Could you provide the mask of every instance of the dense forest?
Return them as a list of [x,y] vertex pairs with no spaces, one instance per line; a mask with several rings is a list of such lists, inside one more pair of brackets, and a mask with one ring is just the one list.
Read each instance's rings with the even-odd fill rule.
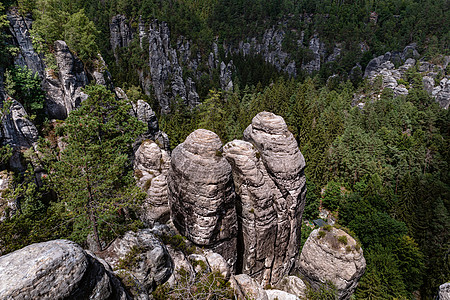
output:
[[[171,151],[195,129],[204,128],[215,132],[224,143],[242,138],[242,133],[259,111],[270,111],[283,117],[297,141],[306,161],[307,197],[304,220],[318,219],[320,210],[328,210],[336,223],[351,230],[361,243],[368,264],[353,299],[433,299],[440,284],[450,281],[450,111],[441,108],[423,88],[422,77],[416,66],[407,71],[405,82],[411,87],[408,95],[398,96],[361,76],[356,79],[347,76],[356,63],[364,68],[371,59],[388,51],[398,51],[415,42],[423,60],[439,62],[450,53],[450,2],[446,0],[363,0],[357,1],[261,0],[130,0],[93,1],[89,0],[21,0],[0,2],[0,69],[4,74],[5,90],[22,104],[39,130],[38,155],[30,151],[21,154],[26,170],[14,170],[7,163],[13,152],[8,145],[0,147],[0,169],[14,173],[14,187],[7,196],[19,199],[19,212],[0,223],[1,241],[6,253],[35,242],[65,237],[83,244],[93,229],[88,225],[95,219],[92,210],[99,211],[95,237],[108,241],[128,230],[144,226],[132,212],[143,196],[134,183],[131,158],[133,142],[144,130],[136,118],[126,117],[131,104],[116,99],[106,87],[90,86],[84,90],[90,97],[64,121],[47,119],[44,108],[45,93],[41,88],[41,80],[28,69],[14,66],[11,59],[17,52],[7,33],[8,22],[5,13],[8,8],[17,7],[20,13],[33,17],[33,43],[50,67],[53,62],[53,41],[62,39],[87,66],[95,64],[98,52],[104,57],[115,86],[123,87],[131,100],[145,99],[157,113],[160,128],[169,135]],[[173,37],[182,36],[191,39],[199,56],[207,56],[212,42],[217,42],[222,60],[233,60],[236,67],[233,91],[222,91],[214,75],[196,83],[202,104],[191,108],[178,98],[170,103],[170,114],[160,113],[159,104],[153,96],[143,94],[136,69],[148,58],[135,38],[130,45],[119,50],[120,59],[116,61],[109,40],[109,23],[115,14],[124,14],[135,29],[140,19],[148,22],[155,19],[168,22]],[[303,31],[305,44],[316,33],[329,49],[339,42],[343,53],[337,60],[323,64],[320,70],[311,74],[302,71],[292,78],[268,64],[260,57],[225,56],[223,43],[237,43],[247,37],[256,37],[272,25],[288,32],[282,46],[300,66],[310,55],[308,48],[298,46],[299,33]],[[355,95],[367,95],[378,94],[377,101],[367,101],[363,108],[354,105]],[[106,201],[100,204],[84,200],[92,197],[90,187]],[[45,169],[46,177],[37,179],[38,165]],[[306,239],[311,229],[304,224],[301,238]],[[62,153],[57,146],[62,138],[66,146]],[[4,116],[9,106],[4,102],[0,116]],[[338,74],[339,80],[327,80],[332,74]],[[360,49],[362,41],[367,48],[364,53]],[[376,11],[376,20],[370,17]]]

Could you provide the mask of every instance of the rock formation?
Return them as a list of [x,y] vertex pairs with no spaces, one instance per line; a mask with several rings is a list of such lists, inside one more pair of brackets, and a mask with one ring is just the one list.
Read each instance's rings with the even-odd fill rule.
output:
[[118,279],[114,277],[110,269],[94,256],[83,250],[79,245],[67,240],[56,240],[42,243],[34,244],[0,257],[0,299],[102,299],[132,299],[127,294]]
[[135,175],[138,181],[138,185],[146,192],[147,196],[141,208],[140,217],[144,224],[151,225],[155,222],[165,223],[170,218],[170,212],[168,203],[167,182],[167,177],[170,164],[170,157],[168,153],[160,148],[157,144],[151,140],[144,140],[136,152],[134,165]]
[[128,21],[124,15],[118,14],[120,15],[113,16],[110,25],[110,43],[117,63],[118,59],[118,55],[115,48],[125,47],[129,46],[133,38],[132,30],[129,25]]
[[[446,73],[447,67],[450,62],[450,56],[443,57],[442,63],[436,65],[429,62],[421,61],[417,62],[416,59],[419,55],[413,44],[404,48],[403,52],[388,52],[381,56],[375,58],[370,61],[366,67],[364,77],[373,82],[381,76],[382,84],[381,88],[388,88],[392,89],[395,95],[407,95],[410,87],[398,82],[407,80],[406,71],[412,67],[417,65],[417,69],[423,77],[423,82],[424,88],[438,103],[443,109],[448,109],[450,102],[450,75]],[[404,64],[396,69],[394,64]],[[440,76],[439,85],[435,83]]]
[[[0,172],[0,223],[7,219],[11,217],[16,213],[17,209],[17,204],[15,199],[10,199],[7,197],[7,193],[11,186],[13,179],[13,174],[5,170]],[[0,248],[0,256],[2,252]],[[0,244],[1,246],[1,239]]]
[[[236,189],[240,197],[242,228],[244,239],[244,253],[251,255],[243,258],[244,265],[243,272],[255,275],[265,283],[275,283],[290,272],[294,264],[299,249],[301,220],[303,211],[305,205],[306,183],[304,172],[305,162],[303,156],[300,152],[294,137],[289,131],[282,117],[268,112],[262,112],[254,117],[251,123],[244,132],[244,139],[252,143],[238,142],[232,142],[225,147],[225,156],[231,161]],[[253,237],[254,232],[262,235]]]
[[236,259],[236,245],[237,223],[235,204],[235,197],[231,172],[231,167],[221,153],[222,143],[216,134],[208,130],[198,129],[189,135],[184,142],[179,145],[173,150],[171,163],[168,178],[169,203],[171,212],[171,219],[180,233],[199,246],[211,249],[224,257],[230,265],[234,266]]
[[274,287],[278,289],[294,295],[300,298],[301,299],[306,299],[307,286],[306,285],[303,281],[303,280],[296,276],[286,276]]
[[441,300],[450,300],[450,281],[439,286],[439,295],[438,299]]
[[333,228],[317,229],[311,233],[303,247],[298,264],[298,270],[311,285],[314,289],[330,280],[337,288],[339,299],[349,299],[355,290],[357,286],[359,278],[363,275],[366,267],[366,262],[363,255],[363,252],[358,243],[348,234],[342,230],[332,227]]
[[237,293],[242,295],[238,299],[251,299],[268,300],[267,294],[265,290],[261,286],[258,282],[257,282],[251,277],[245,274],[240,274],[232,277],[231,284],[234,290],[239,292]]
[[164,244],[152,233],[150,229],[142,229],[137,232],[129,231],[122,237],[117,239],[105,250],[98,255],[112,266],[120,277],[124,277],[130,274],[141,284],[147,294],[153,291],[157,286],[166,282],[173,272],[173,262]]
[[57,41],[54,43],[55,51],[55,57],[58,68],[58,73],[56,76],[53,70],[47,70],[43,86],[47,93],[47,113],[50,118],[65,119],[71,111],[81,104],[81,102],[87,98],[87,95],[80,90],[88,84],[88,78],[85,72],[83,63],[74,54],[73,55],[64,41]]

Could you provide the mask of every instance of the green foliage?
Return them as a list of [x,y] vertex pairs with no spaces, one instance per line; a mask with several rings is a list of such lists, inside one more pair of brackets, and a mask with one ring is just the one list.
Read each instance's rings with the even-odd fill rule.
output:
[[187,299],[191,300],[198,299],[198,300],[207,299],[217,300],[222,299],[234,299],[234,292],[230,285],[220,273],[216,272],[206,272],[206,270],[200,271],[193,276],[188,271],[183,268],[177,270],[178,275],[177,282],[174,286],[170,287],[167,283],[157,287],[155,291],[151,293],[153,297],[158,300],[173,299]]
[[115,265],[115,269],[118,270],[122,269],[130,271],[136,267],[141,259],[140,255],[144,252],[144,248],[136,245],[133,245],[130,250],[131,251],[128,251],[124,257],[119,259],[117,264]]
[[96,240],[100,246],[100,239],[110,240],[126,230],[126,224],[132,222],[129,213],[142,198],[142,194],[135,185],[130,164],[129,156],[132,150],[131,146],[138,135],[144,132],[144,124],[129,115],[130,105],[124,101],[116,99],[112,93],[103,86],[89,86],[84,91],[90,96],[82,103],[81,107],[71,113],[63,126],[64,140],[68,145],[58,153],[51,153],[51,149],[43,149],[52,160],[49,165],[50,185],[57,192],[60,202],[54,205],[61,206],[62,217],[73,224],[73,229],[70,238],[78,242],[84,242],[88,234],[93,232]]
[[66,0],[37,0],[36,7],[34,11],[35,20],[31,34],[33,38],[33,44],[38,51],[47,54],[53,49],[53,43],[57,40],[65,40],[70,49],[76,53],[85,63],[92,59],[96,58],[99,51],[96,41],[97,36],[99,33],[96,28],[94,23],[86,15],[83,9],[72,12],[69,8],[74,6],[69,6]]
[[182,252],[186,255],[188,255],[192,254],[196,252],[196,250],[195,246],[191,245],[189,245],[185,237],[182,236],[177,234],[175,235],[166,235],[164,234],[160,236],[160,237],[164,244],[167,244],[172,246],[173,248]]
[[19,101],[30,115],[31,120],[36,118],[37,123],[42,123],[45,117],[44,105],[45,99],[45,93],[41,88],[41,80],[39,75],[26,67],[17,66],[5,72],[5,90],[9,95]]
[[345,245],[347,245],[348,242],[347,237],[348,236],[340,236],[337,238],[339,242]]
[[307,285],[306,294],[306,299],[311,300],[334,300],[338,299],[337,290],[335,286],[331,281],[327,281],[327,282],[323,284],[318,288],[314,288],[309,285]]

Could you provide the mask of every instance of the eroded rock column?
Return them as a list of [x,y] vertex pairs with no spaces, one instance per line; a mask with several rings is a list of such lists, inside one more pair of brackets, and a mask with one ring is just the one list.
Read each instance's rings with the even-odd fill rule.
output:
[[232,267],[236,260],[236,246],[237,220],[235,206],[235,196],[231,171],[231,167],[221,153],[222,143],[216,134],[208,130],[198,129],[189,135],[184,142],[179,145],[173,150],[171,163],[168,178],[168,194],[172,220],[179,232],[197,245],[209,248],[223,256]]
[[224,154],[232,166],[234,182],[239,199],[237,203],[239,220],[242,225],[242,241],[243,249],[242,272],[256,278],[264,285],[268,283],[272,284],[277,282],[291,271],[298,253],[300,241],[301,218],[305,203],[306,186],[304,173],[305,161],[298,148],[296,140],[289,131],[283,118],[272,113],[262,112],[254,117],[250,126],[244,131],[244,141],[235,140],[224,146]]

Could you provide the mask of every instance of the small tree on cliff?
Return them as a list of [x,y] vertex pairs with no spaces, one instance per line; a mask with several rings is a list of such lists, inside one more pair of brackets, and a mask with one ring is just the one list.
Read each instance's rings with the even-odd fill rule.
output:
[[59,199],[58,203],[64,216],[73,227],[71,239],[80,242],[84,241],[91,232],[99,250],[102,250],[101,239],[109,239],[115,236],[124,228],[123,224],[127,219],[128,208],[133,208],[140,196],[133,179],[130,161],[131,144],[135,141],[136,137],[144,132],[144,124],[129,114],[131,108],[129,104],[114,97],[112,93],[103,86],[88,86],[85,91],[89,96],[77,110],[71,112],[64,125],[58,128],[57,132],[63,137],[64,147],[57,153],[54,162],[50,163],[49,180]]

